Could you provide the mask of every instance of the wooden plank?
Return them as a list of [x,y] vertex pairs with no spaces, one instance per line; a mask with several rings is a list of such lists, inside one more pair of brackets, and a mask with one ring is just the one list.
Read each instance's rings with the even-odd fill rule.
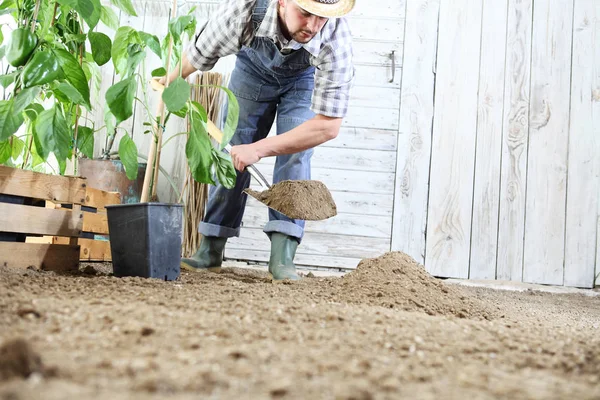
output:
[[[355,65],[355,74],[354,87],[367,86],[371,87],[400,88],[402,72],[402,67],[397,66],[394,73],[392,73],[392,68],[385,66]],[[354,96],[354,91],[352,91],[350,96]]]
[[600,180],[600,2],[584,1],[576,1],[574,10],[572,80],[571,85],[571,108],[568,159],[568,179],[564,285],[590,288],[594,286],[597,233],[595,213],[599,206]]
[[[79,257],[80,261],[103,262],[108,262],[112,261],[109,241],[97,240],[85,238],[79,238],[78,243],[80,247],[80,252]],[[49,236],[37,239],[39,238],[27,238],[28,242],[37,243],[69,244],[69,238],[63,237]]]
[[100,210],[105,209],[105,205],[121,204],[121,198],[119,192],[108,192],[101,190],[89,187],[86,188],[85,206],[96,208]]
[[531,57],[532,0],[509,0],[508,17],[507,48],[506,63],[502,161],[497,264],[496,278],[500,280],[522,281],[524,224],[525,212],[526,165],[529,125],[530,61]]
[[83,212],[83,224],[82,231],[105,235],[109,233],[108,226],[107,215],[104,213],[99,213]]
[[[393,194],[394,188],[394,173],[354,171],[350,172],[342,170],[333,170],[322,168],[312,168],[311,175],[311,179],[320,180],[327,186],[330,191],[338,191],[379,194]],[[270,182],[272,182],[273,174],[273,165],[266,165],[261,162],[256,165],[258,169],[266,178]]]
[[[330,191],[336,205],[339,214],[358,214],[364,217],[371,216],[384,216],[388,218],[392,218],[393,206],[393,202],[394,198],[392,194],[378,194],[354,192],[336,191]],[[253,180],[251,182],[251,188],[258,191],[265,190]]]
[[498,241],[498,216],[499,210],[503,117],[507,18],[507,0],[483,0],[481,59],[480,65],[477,135],[475,162],[475,176],[473,200],[473,218],[472,223],[469,279],[495,279]]
[[482,5],[480,1],[463,0],[455,2],[440,2],[440,19],[435,100],[429,204],[425,261],[426,268],[432,275],[467,279],[470,248],[470,237],[472,206],[474,161],[475,150],[478,89],[479,59],[480,52]]
[[372,40],[381,40],[393,42],[401,42],[404,37],[404,20],[397,18],[378,18],[356,17],[352,14],[346,19],[351,29],[353,40],[359,40],[363,39]]
[[[355,269],[358,265],[361,259],[344,257],[321,256],[301,254],[297,254],[294,259],[294,263],[299,266],[323,267],[345,269]],[[225,255],[225,259],[236,260],[251,261],[255,262],[268,263],[270,255],[269,251],[230,249],[226,247]]]
[[67,209],[50,209],[46,208],[4,203],[0,203],[0,221],[3,221],[0,231],[31,234],[79,237],[82,227],[82,212],[73,212]]
[[[390,151],[368,150],[350,149],[326,147],[316,147],[311,160],[311,166],[317,168],[337,169],[348,171],[359,171],[384,172],[393,173],[395,169],[396,154]],[[276,159],[275,157],[268,157],[263,160],[261,164],[274,166]]]
[[367,128],[378,129],[397,130],[398,126],[399,110],[397,105],[393,108],[361,107],[350,105],[346,116],[343,120],[342,127],[348,127]]
[[571,50],[573,30],[573,2],[566,4],[561,0],[551,0],[535,4],[533,21],[532,54],[529,149],[528,157],[523,281],[533,283],[563,285],[564,269],[565,222],[569,117],[571,67]]
[[45,270],[58,271],[70,271],[78,269],[79,261],[79,246],[47,244],[0,242],[0,266],[16,268],[25,268],[32,267]]
[[396,151],[397,145],[397,140],[398,132],[393,130],[372,129],[360,128],[354,128],[342,127],[336,138],[323,144],[319,147],[332,147],[350,149],[379,150],[386,151]]
[[403,19],[405,15],[406,0],[380,0],[375,7],[372,2],[365,1],[357,1],[355,6],[350,15],[356,17],[367,17],[381,19],[390,18],[399,19]]
[[388,87],[353,86],[350,97],[349,104],[352,107],[362,107],[385,108],[397,108],[400,100],[400,88]]
[[[381,238],[354,237],[308,232],[304,237],[302,242],[298,248],[297,254],[355,258],[376,257],[390,250],[390,240]],[[266,234],[260,228],[246,228],[242,230],[239,238],[232,238],[228,240],[227,248],[238,249],[270,251],[270,242]]]
[[384,66],[391,69],[392,63],[391,55],[393,50],[395,57],[395,68],[402,67],[403,53],[403,42],[386,42],[379,40],[370,40],[358,39],[353,41],[353,61],[356,65],[379,66]]
[[14,168],[4,166],[0,166],[0,193],[48,200],[72,203],[81,203],[85,202],[85,197],[86,183],[85,179],[46,174]]
[[439,0],[420,0],[407,2],[406,40],[404,48],[406,58],[402,78],[402,85],[397,152],[393,225],[392,236],[392,249],[407,253],[420,263],[424,264],[425,242],[425,229],[426,225],[431,143],[434,111],[435,71],[438,32]]
[[[389,217],[385,216],[370,216],[365,219],[365,215],[355,214],[339,214],[334,217],[323,221],[306,221],[305,232],[323,233],[350,236],[362,236],[367,237],[390,238],[391,234],[391,221]],[[250,197],[244,214],[243,225],[246,228],[263,228],[268,221],[268,209],[256,200]]]

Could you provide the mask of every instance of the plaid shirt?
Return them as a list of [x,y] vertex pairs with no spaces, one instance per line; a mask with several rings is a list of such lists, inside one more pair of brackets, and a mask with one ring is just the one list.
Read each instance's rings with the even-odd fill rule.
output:
[[332,117],[344,117],[347,113],[350,89],[354,76],[354,68],[352,62],[352,47],[351,34],[347,21],[343,18],[329,20],[322,29],[310,42],[303,44],[286,40],[280,32],[277,1],[272,1],[267,9],[265,17],[255,33],[251,19],[256,0],[224,0],[219,8],[199,32],[187,48],[189,61],[197,70],[206,71],[212,69],[220,57],[238,53],[242,46],[249,46],[255,36],[269,38],[275,43],[283,54],[303,47],[310,55],[310,63],[315,67],[314,88],[311,109],[314,113]]

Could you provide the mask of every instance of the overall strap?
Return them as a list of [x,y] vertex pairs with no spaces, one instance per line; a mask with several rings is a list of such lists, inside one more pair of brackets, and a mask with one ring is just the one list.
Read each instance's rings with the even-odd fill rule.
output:
[[271,0],[257,0],[252,14],[252,19],[254,31],[255,32],[258,30],[266,14],[269,4]]

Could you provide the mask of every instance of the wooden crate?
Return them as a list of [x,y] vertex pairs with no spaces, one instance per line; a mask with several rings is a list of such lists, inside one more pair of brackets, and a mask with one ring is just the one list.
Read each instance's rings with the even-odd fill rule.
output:
[[5,203],[0,203],[0,232],[9,232],[28,235],[26,242],[0,242],[0,266],[30,267],[59,271],[78,269],[79,260],[94,261],[110,261],[110,249],[108,240],[100,240],[81,238],[86,233],[108,235],[108,229],[105,205],[120,203],[120,195],[87,187],[85,178],[49,175],[0,166],[0,194],[4,194],[45,201],[45,207]]

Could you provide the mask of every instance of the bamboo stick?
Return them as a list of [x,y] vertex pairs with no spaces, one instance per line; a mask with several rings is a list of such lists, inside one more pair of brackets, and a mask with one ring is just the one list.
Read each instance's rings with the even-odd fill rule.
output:
[[[162,100],[162,92],[157,108],[160,115],[160,126],[156,126],[157,136],[151,141],[144,181],[141,198],[141,203],[148,202],[150,191],[150,185],[152,185],[152,195],[155,196],[156,192],[158,169],[160,157],[160,153],[156,155],[162,146],[162,137],[164,128],[165,112],[165,106]],[[172,36],[169,37],[168,55],[166,63],[167,79],[166,78],[165,88],[169,86],[170,64],[172,52],[173,40]],[[177,10],[177,0],[173,0],[171,14],[171,19],[176,18]]]

